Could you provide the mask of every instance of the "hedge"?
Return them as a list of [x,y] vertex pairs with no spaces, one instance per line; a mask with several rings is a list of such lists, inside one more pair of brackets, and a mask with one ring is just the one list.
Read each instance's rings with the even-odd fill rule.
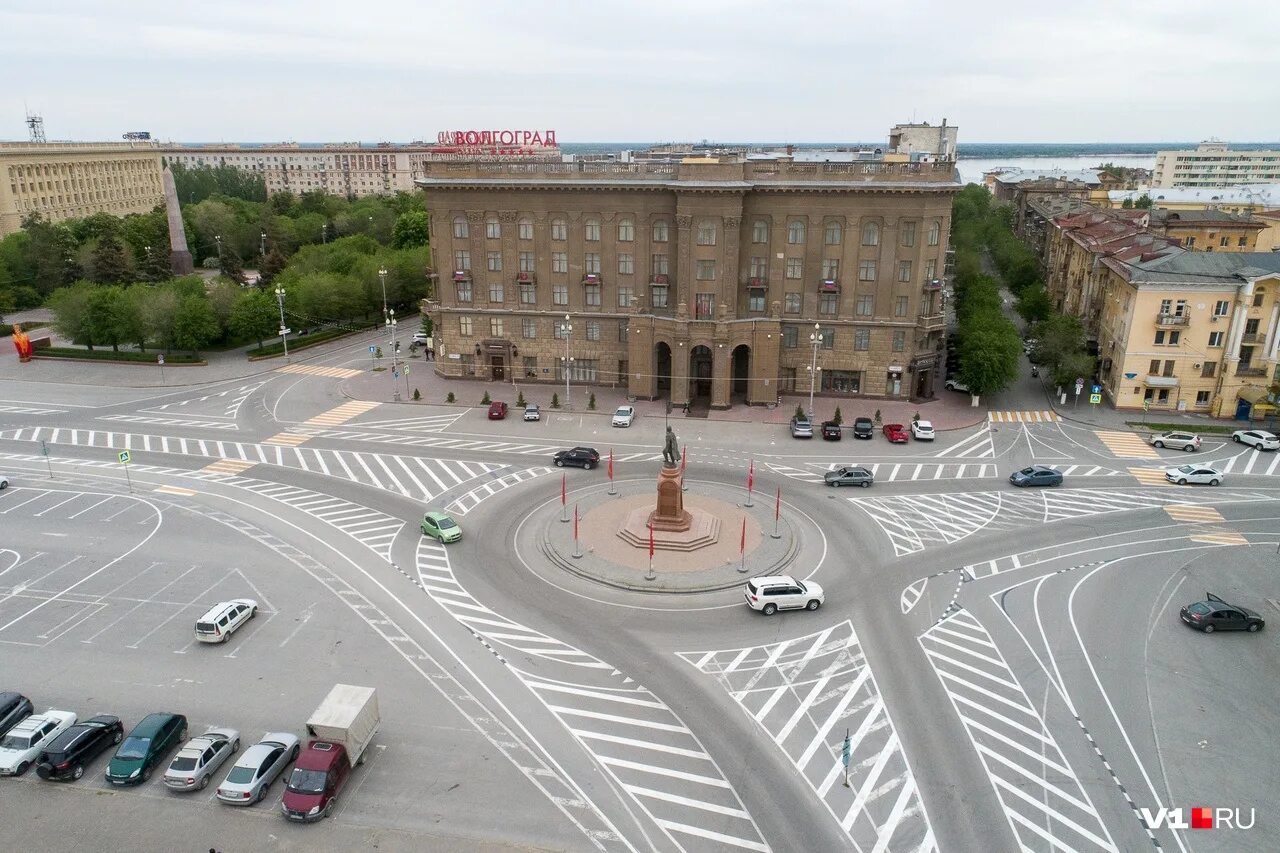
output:
[[[291,352],[305,349],[343,337],[368,331],[377,326],[370,326],[369,329],[323,329],[289,341],[289,348]],[[276,342],[248,350],[247,354],[250,359],[264,358],[282,354],[284,350],[282,342]]]
[[[156,364],[158,353],[152,352],[97,350],[92,351],[67,347],[44,347],[33,350],[33,358],[64,358],[90,360]],[[197,356],[188,354],[166,353],[165,358],[166,364],[203,364],[204,360]]]

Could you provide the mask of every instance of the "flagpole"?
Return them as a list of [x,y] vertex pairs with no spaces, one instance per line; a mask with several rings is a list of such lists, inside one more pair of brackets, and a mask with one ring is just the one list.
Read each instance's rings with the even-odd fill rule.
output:
[[614,466],[613,449],[610,447],[608,466],[608,475],[610,483],[610,487],[608,493],[611,497],[617,495],[614,479]]
[[648,524],[649,536],[649,565],[648,572],[646,576],[646,580],[654,580],[656,577],[653,567],[654,547],[654,539],[653,524],[650,520]]
[[567,504],[567,474],[562,474],[562,490],[561,495],[562,509],[560,521],[565,524],[570,520],[568,515]]
[[573,524],[574,522],[574,551],[572,556],[576,559],[580,559],[582,555],[579,536],[579,510],[578,505],[575,501]]
[[747,499],[744,506],[749,508],[753,506],[752,495],[753,489],[754,467],[754,461],[752,458],[750,465],[747,481]]
[[740,545],[740,564],[739,573],[746,573],[745,562],[745,547],[746,525],[746,518],[744,515],[742,523]]
[[681,456],[680,472],[681,484],[681,491],[687,491],[687,486],[684,481],[684,477],[687,461],[688,447],[686,446],[683,450]]
[[771,537],[775,539],[780,539],[779,525],[781,490],[778,486],[775,507],[775,530]]

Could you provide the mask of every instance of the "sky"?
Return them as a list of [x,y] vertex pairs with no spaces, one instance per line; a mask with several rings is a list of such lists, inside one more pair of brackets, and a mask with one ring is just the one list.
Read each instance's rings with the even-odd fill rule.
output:
[[173,141],[411,141],[452,129],[553,129],[560,142],[691,140],[824,142],[882,140],[895,122],[949,120],[967,142],[1104,142],[1221,139],[1240,141],[1280,140],[1280,3],[1275,0],[1008,2],[876,2],[813,0],[648,0],[642,1],[378,0],[367,5],[349,0],[223,0],[210,4],[147,0],[6,0],[0,10],[0,139],[26,139],[26,110],[43,116],[48,139],[102,140],[140,129]]

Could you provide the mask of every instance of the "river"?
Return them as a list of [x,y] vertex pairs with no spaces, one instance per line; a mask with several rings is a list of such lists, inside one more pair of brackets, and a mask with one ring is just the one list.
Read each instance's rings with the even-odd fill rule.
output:
[[994,159],[980,158],[960,158],[957,165],[963,182],[981,183],[983,174],[995,168],[1009,166],[1029,170],[1051,170],[1074,171],[1094,168],[1107,161],[1117,166],[1154,169],[1155,156],[1147,154],[1118,154],[1110,155],[1020,157]]

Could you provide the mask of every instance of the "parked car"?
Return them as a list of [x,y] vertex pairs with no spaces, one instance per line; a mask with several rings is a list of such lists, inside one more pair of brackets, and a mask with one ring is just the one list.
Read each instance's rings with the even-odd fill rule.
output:
[[163,777],[164,784],[171,789],[184,791],[203,790],[211,779],[213,773],[234,753],[240,749],[239,732],[228,728],[211,728],[203,735],[193,738],[183,745],[171,762]]
[[886,424],[881,428],[884,435],[890,443],[907,443],[909,438],[908,433],[904,425],[897,423]]
[[124,740],[110,761],[105,771],[107,781],[116,785],[138,784],[149,779],[154,768],[164,757],[171,748],[186,738],[187,722],[184,715],[161,712],[149,714],[138,723]]
[[423,535],[436,539],[444,544],[455,542],[462,538],[462,530],[455,520],[447,514],[435,511],[428,511],[424,515],[420,524],[420,528]]
[[523,420],[526,421],[540,421],[540,407],[536,404],[529,404],[524,407]]
[[0,735],[4,734],[19,722],[33,713],[34,709],[30,700],[21,693],[5,691],[0,693]]
[[334,687],[306,724],[308,733],[313,739],[299,755],[281,800],[281,812],[290,820],[308,822],[321,819],[331,812],[351,774],[353,766],[363,762],[364,755],[379,726],[380,716],[375,689],[339,684]]
[[811,421],[806,417],[792,417],[790,424],[790,430],[793,438],[813,438],[813,426]]
[[3,475],[0,475],[0,491],[6,489],[9,485],[9,481],[7,477]]
[[1224,475],[1213,468],[1205,465],[1193,465],[1189,464],[1173,468],[1166,469],[1165,479],[1178,485],[1195,484],[1206,484],[1217,487],[1224,479]]
[[120,744],[123,739],[123,726],[120,718],[110,715],[99,715],[71,726],[55,738],[41,751],[36,769],[40,778],[52,781],[79,780],[83,775],[85,765],[90,763],[109,747]]
[[1180,611],[1180,618],[1186,624],[1207,633],[1222,630],[1244,630],[1250,632],[1256,632],[1265,626],[1265,620],[1256,612],[1247,608],[1229,604],[1219,597],[1207,591],[1205,600],[1183,606]]
[[298,757],[300,750],[300,740],[292,733],[266,733],[262,740],[245,750],[216,790],[217,798],[226,803],[236,805],[251,805],[264,799],[271,784],[278,778],[288,765]]
[[487,417],[490,420],[504,420],[508,413],[508,403],[501,401],[493,401],[488,408]]
[[843,466],[824,473],[824,481],[826,485],[836,487],[847,485],[854,485],[864,487],[869,487],[873,484],[874,478],[872,471],[862,466]]
[[553,462],[558,467],[563,467],[567,465],[584,467],[582,468],[589,470],[596,466],[600,460],[600,454],[594,448],[582,447],[575,447],[571,449],[558,451],[553,455]]
[[1176,449],[1193,452],[1199,449],[1201,445],[1201,439],[1197,434],[1186,432],[1165,432],[1167,433],[1156,434],[1151,437],[1150,442],[1154,447]]
[[42,750],[64,731],[76,723],[77,717],[73,712],[50,709],[42,714],[28,716],[8,731],[0,741],[0,776],[21,776],[37,761]]
[[1012,484],[1019,487],[1042,486],[1057,486],[1063,484],[1063,476],[1061,472],[1047,466],[1036,464],[1012,473],[1009,479]]
[[611,425],[615,427],[630,427],[635,415],[635,410],[632,405],[618,407],[613,414]]
[[857,417],[854,421],[852,431],[855,438],[860,439],[872,439],[874,432],[874,424],[871,418],[865,417]]
[[800,581],[785,575],[755,577],[748,581],[744,595],[749,606],[767,615],[773,615],[778,609],[799,609],[816,610],[823,602],[825,597],[822,589],[817,583]]
[[842,426],[834,420],[830,420],[822,423],[821,428],[821,435],[824,440],[833,441],[840,441],[842,438]]
[[256,601],[249,599],[237,599],[214,604],[195,624],[195,637],[198,641],[208,643],[225,643],[235,631],[255,615],[258,607]]
[[1261,430],[1238,430],[1231,435],[1234,442],[1245,444],[1260,450],[1280,450],[1280,438],[1269,432]]
[[412,334],[411,343],[422,346],[426,346],[430,344],[431,340],[430,336],[425,332],[421,331],[417,331]]
[[944,383],[945,388],[950,391],[969,392],[970,390],[968,386],[956,379],[947,379]]
[[930,421],[924,420],[917,420],[912,422],[910,429],[913,438],[917,440],[932,441],[935,439],[935,431]]

